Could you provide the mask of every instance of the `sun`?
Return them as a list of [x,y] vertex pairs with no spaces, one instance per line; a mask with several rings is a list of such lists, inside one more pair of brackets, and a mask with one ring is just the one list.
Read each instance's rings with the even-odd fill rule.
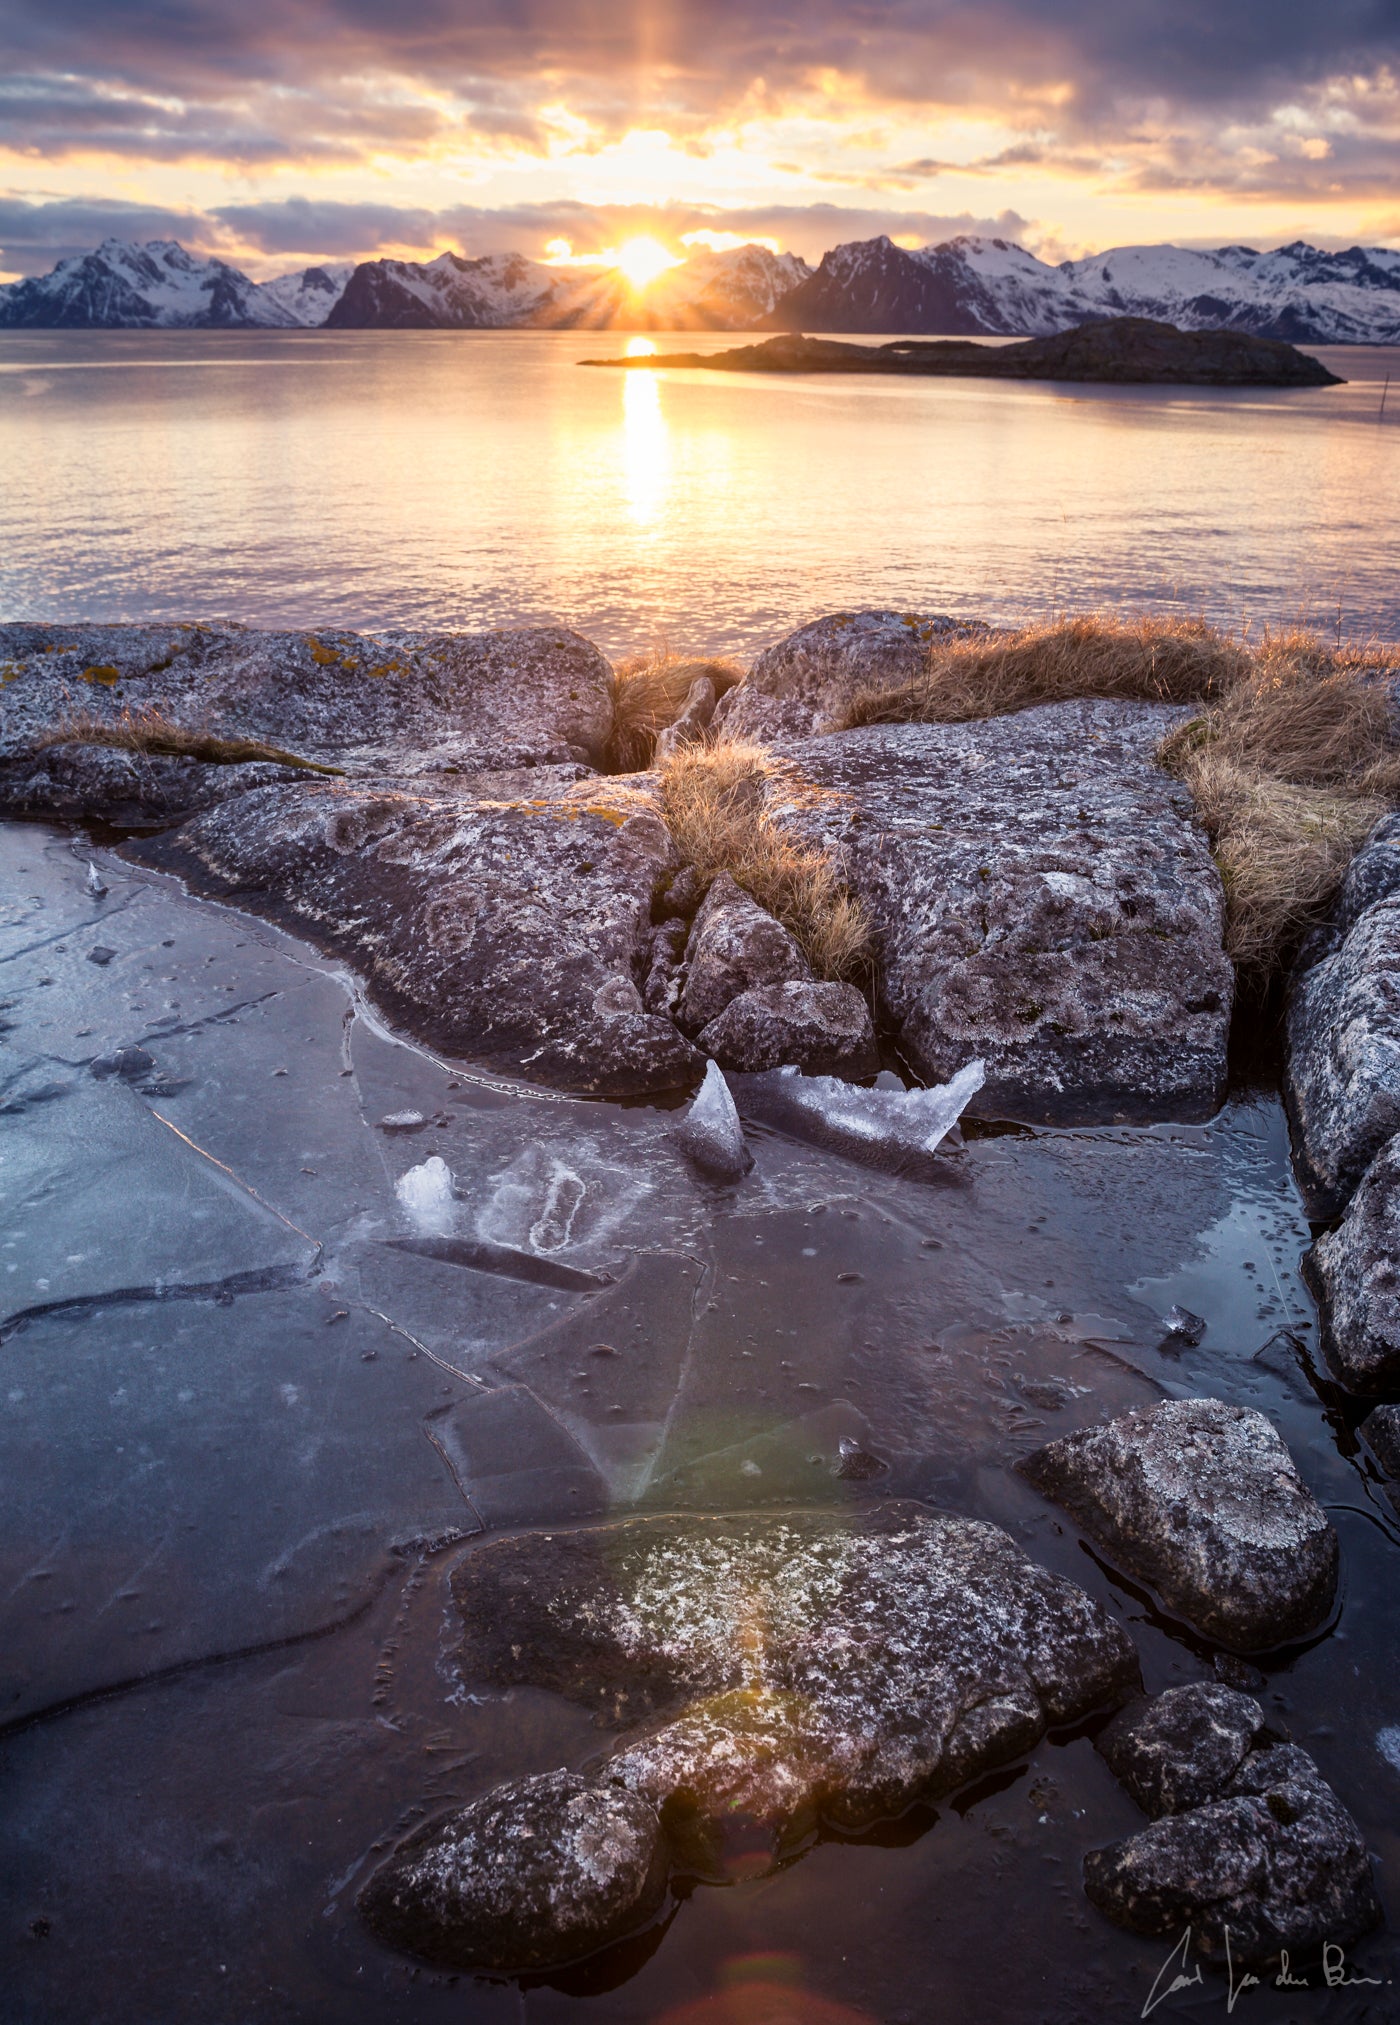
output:
[[626,241],[617,251],[615,265],[634,291],[641,292],[664,272],[683,263],[653,237],[641,236]]

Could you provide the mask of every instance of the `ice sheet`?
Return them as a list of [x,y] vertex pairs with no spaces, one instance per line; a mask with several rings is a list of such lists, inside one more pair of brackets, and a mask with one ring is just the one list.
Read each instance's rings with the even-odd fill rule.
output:
[[803,1076],[794,1066],[730,1079],[743,1113],[859,1160],[910,1175],[927,1170],[934,1153],[985,1080],[985,1064],[979,1059],[968,1063],[945,1085],[913,1090],[869,1089],[829,1076]]

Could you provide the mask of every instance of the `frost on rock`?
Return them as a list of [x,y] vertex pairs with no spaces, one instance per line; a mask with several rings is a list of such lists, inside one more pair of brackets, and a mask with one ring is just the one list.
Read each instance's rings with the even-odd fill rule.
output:
[[438,1155],[432,1155],[420,1164],[404,1173],[395,1184],[395,1194],[418,1234],[424,1236],[443,1236],[452,1229],[454,1200],[452,1175],[444,1159]]
[[866,1163],[909,1175],[927,1171],[939,1146],[985,1080],[985,1064],[980,1059],[966,1064],[946,1085],[925,1089],[866,1089],[829,1076],[802,1076],[794,1066],[733,1080],[745,1114]]
[[700,1168],[717,1179],[738,1180],[753,1166],[753,1157],[745,1142],[738,1112],[723,1073],[713,1060],[708,1063],[703,1082],[684,1120],[674,1129],[674,1139]]
[[1129,1636],[1073,1582],[1033,1565],[997,1526],[894,1502],[866,1513],[647,1520],[493,1540],[458,1563],[451,1589],[464,1626],[464,1670],[491,1685],[545,1687],[593,1708],[603,1722],[632,1731],[597,1777],[644,1799],[663,1816],[679,1862],[708,1874],[753,1873],[781,1860],[820,1818],[849,1830],[897,1816],[916,1800],[943,1794],[1032,1747],[1047,1727],[1123,1702],[1137,1687],[1137,1658]]

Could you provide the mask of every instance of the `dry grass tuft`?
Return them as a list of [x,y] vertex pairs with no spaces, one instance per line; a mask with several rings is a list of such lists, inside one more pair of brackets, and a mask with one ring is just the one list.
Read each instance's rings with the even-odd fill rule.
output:
[[927,668],[913,680],[894,687],[870,688],[854,697],[838,728],[901,722],[961,722],[1008,714],[1033,705],[1086,697],[1186,703],[1204,702],[1221,694],[1244,676],[1250,663],[1246,649],[1200,622],[1090,616],[1025,628],[998,639],[932,642]]
[[66,720],[39,740],[39,749],[64,744],[88,744],[161,756],[190,757],[209,764],[233,764],[271,762],[321,774],[342,776],[344,769],[313,762],[257,740],[227,738],[177,725],[155,710],[125,712],[119,720],[107,720],[80,714]]
[[1244,981],[1259,987],[1279,973],[1306,932],[1326,916],[1352,855],[1376,822],[1400,799],[1400,753],[1395,748],[1388,679],[1400,674],[1400,650],[1329,652],[1313,635],[1266,636],[1243,677],[1199,717],[1170,734],[1159,750],[1160,762],[1189,785],[1212,839],[1227,898],[1227,947]]
[[660,772],[663,815],[680,850],[706,883],[723,870],[792,931],[818,976],[838,980],[860,975],[867,965],[870,929],[859,903],[848,893],[831,861],[820,851],[793,841],[773,822],[765,807],[765,788],[775,766],[763,746],[737,742],[687,748],[663,761]]
[[637,657],[619,664],[616,670],[614,721],[607,757],[610,772],[636,772],[651,766],[657,735],[679,717],[688,692],[696,680],[705,676],[713,682],[717,697],[740,681],[743,673],[734,662],[725,659],[683,657],[666,651],[650,656]]

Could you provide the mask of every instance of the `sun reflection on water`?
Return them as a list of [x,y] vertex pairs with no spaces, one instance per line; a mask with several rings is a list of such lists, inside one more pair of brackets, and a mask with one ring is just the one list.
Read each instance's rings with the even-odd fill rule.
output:
[[[663,413],[660,387],[651,372],[634,370],[622,374],[624,471],[627,501],[632,519],[640,526],[650,526],[658,519],[666,503],[671,461],[669,430]],[[627,350],[634,356],[645,356],[655,348],[646,340],[632,339]]]

